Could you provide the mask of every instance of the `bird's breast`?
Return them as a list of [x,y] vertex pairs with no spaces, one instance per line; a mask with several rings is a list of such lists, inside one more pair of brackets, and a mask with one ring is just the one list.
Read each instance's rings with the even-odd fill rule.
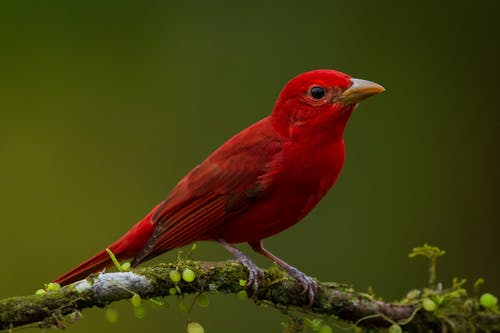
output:
[[345,159],[345,154],[343,141],[338,144],[307,150],[297,146],[284,147],[283,155],[279,164],[279,171],[268,192],[251,208],[233,220],[225,224],[217,237],[223,238],[227,241],[232,243],[245,242],[263,239],[285,230],[299,221],[309,213],[324,196],[335,182],[339,175]]
[[292,220],[302,218],[313,209],[316,204],[322,199],[335,182],[341,171],[345,158],[344,142],[339,142],[332,144],[305,150],[300,147],[292,147],[285,151],[283,171],[282,191],[283,205],[293,211],[294,215],[287,218],[287,222],[292,224],[298,222]]

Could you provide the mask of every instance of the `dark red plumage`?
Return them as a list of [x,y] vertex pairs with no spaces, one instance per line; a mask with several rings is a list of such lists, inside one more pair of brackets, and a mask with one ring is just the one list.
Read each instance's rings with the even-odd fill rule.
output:
[[[343,132],[350,115],[359,101],[384,89],[380,85],[367,81],[352,79],[347,75],[333,70],[316,70],[299,75],[290,81],[282,91],[270,116],[261,120],[235,135],[185,176],[162,202],[123,236],[109,247],[119,259],[133,258],[133,267],[166,251],[200,240],[218,240],[234,253],[240,255],[230,244],[248,241],[254,249],[274,260],[306,285],[313,282],[305,279],[305,275],[297,271],[262,248],[261,240],[282,231],[299,221],[313,208],[332,186],[340,173],[345,159]],[[56,280],[63,285],[72,282],[110,265],[110,260],[104,250]]]

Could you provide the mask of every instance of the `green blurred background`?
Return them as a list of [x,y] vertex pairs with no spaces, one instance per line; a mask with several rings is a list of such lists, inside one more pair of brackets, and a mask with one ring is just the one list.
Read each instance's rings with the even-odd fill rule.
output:
[[[2,2],[0,6],[0,128],[1,270],[0,297],[28,294],[116,239],[168,193],[170,188],[190,169],[233,134],[269,113],[283,84],[298,73],[317,68],[333,68],[383,84],[388,91],[365,102],[355,112],[346,131],[347,162],[336,187],[302,223],[266,241],[267,247],[294,265],[320,279],[350,283],[362,291],[371,286],[388,300],[403,296],[406,291],[426,284],[426,260],[406,258],[410,249],[425,242],[441,246],[448,254],[438,262],[438,278],[447,285],[455,275],[469,279],[469,286],[478,276],[486,279],[485,289],[500,294],[498,251],[499,125],[498,89],[499,83],[498,2],[378,1],[329,1],[307,2],[137,2],[40,1]],[[214,296],[208,309],[195,308],[189,318],[201,322],[209,332],[278,332],[284,316],[275,310],[236,300],[234,296]],[[129,302],[112,305],[120,310],[120,322],[109,325],[101,308],[83,311],[84,318],[68,328],[68,332],[124,332],[147,331],[183,332],[186,318],[175,309],[155,310],[150,308],[142,321],[132,316]],[[197,259],[216,260],[231,258],[218,244],[200,243]],[[171,262],[176,256],[175,250],[158,259]],[[271,263],[254,255],[258,263],[266,267]]]

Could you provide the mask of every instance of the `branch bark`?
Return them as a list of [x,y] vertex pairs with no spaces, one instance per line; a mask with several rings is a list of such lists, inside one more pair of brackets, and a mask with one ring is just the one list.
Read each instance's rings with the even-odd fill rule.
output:
[[[43,327],[62,327],[68,315],[94,306],[103,307],[115,301],[129,298],[135,293],[144,298],[169,296],[169,290],[177,285],[183,294],[212,293],[237,293],[245,288],[240,286],[240,280],[247,279],[247,273],[244,267],[234,262],[198,262],[187,260],[181,260],[174,264],[161,264],[154,266],[136,269],[129,272],[107,273],[92,275],[87,279],[45,294],[14,297],[0,300],[0,329],[5,330],[29,324],[37,323]],[[475,298],[468,297],[462,288],[458,294],[456,288],[437,292],[444,300],[435,311],[429,312],[421,309],[421,292],[414,292],[414,298],[404,300],[407,304],[382,302],[364,293],[358,292],[347,286],[335,283],[321,283],[313,305],[309,308],[307,297],[302,293],[302,285],[276,268],[266,270],[265,279],[260,282],[259,291],[251,297],[257,302],[265,302],[285,312],[294,312],[299,311],[309,315],[334,316],[338,319],[352,323],[362,328],[386,328],[396,323],[409,332],[474,332],[500,332],[500,313],[496,310],[483,309]],[[182,270],[188,267],[196,273],[195,281],[189,283],[182,280],[175,285],[169,277],[169,272],[174,269]]]

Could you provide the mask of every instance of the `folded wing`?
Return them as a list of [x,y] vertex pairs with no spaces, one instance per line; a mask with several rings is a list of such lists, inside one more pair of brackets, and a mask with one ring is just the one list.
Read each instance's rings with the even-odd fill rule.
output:
[[248,133],[244,131],[232,138],[194,169],[184,178],[180,181],[156,211],[152,218],[155,227],[152,237],[134,259],[133,266],[171,249],[185,245],[198,240],[211,239],[211,231],[221,224],[251,208],[254,203],[262,198],[271,186],[280,169],[276,167],[281,157],[281,142],[263,128],[255,137],[255,131]]

